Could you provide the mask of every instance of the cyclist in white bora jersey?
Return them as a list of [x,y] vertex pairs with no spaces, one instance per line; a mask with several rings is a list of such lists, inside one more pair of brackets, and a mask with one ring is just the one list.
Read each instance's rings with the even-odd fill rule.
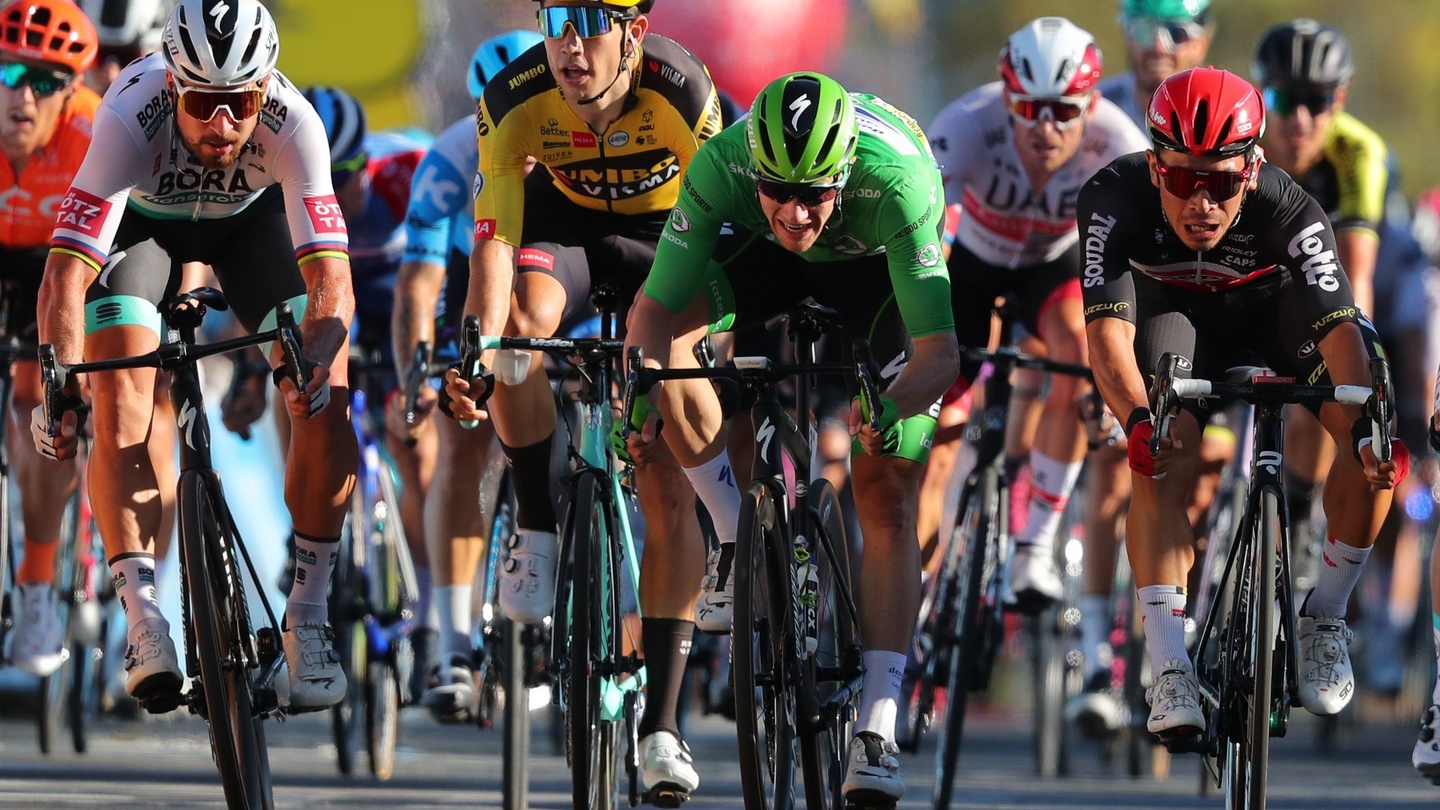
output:
[[[1074,209],[1081,186],[1099,169],[1118,156],[1146,148],[1145,136],[1117,107],[1094,91],[1101,74],[1101,58],[1092,36],[1062,17],[1041,17],[1014,33],[1000,56],[1000,80],[978,88],[945,108],[927,131],[944,176],[947,204],[961,209],[955,245],[949,260],[957,336],[962,346],[984,347],[989,341],[991,307],[1000,295],[1011,301],[1017,321],[1043,342],[1047,354],[1058,361],[1083,364],[1087,359],[1081,296],[1081,264]],[[1063,592],[1051,549],[1061,516],[1084,459],[1085,439],[1077,408],[1085,384],[1070,377],[1053,374],[1030,458],[1034,478],[1027,522],[1016,543],[1011,586],[1021,609],[1036,610],[1059,599]],[[962,395],[979,371],[978,364],[962,361],[961,376],[949,396]]]
[[[166,25],[162,52],[133,63],[121,73],[96,115],[94,141],[61,207],[39,296],[40,340],[53,343],[63,364],[153,352],[160,340],[159,304],[178,282],[177,264],[197,260],[213,266],[236,316],[249,332],[272,326],[277,305],[288,302],[297,312],[311,374],[304,391],[276,375],[294,426],[284,490],[296,531],[297,576],[285,610],[283,646],[289,668],[290,706],[295,711],[317,711],[339,702],[346,686],[327,619],[326,593],[358,458],[347,410],[347,331],[354,310],[345,225],[332,189],[327,138],[319,117],[288,79],[274,69],[280,45],[272,18],[258,0],[181,0]],[[155,472],[146,449],[156,371],[140,370],[89,375],[95,423],[90,494],[128,625],[127,689],[150,713],[173,710],[180,702],[182,678],[168,625],[155,600],[153,546],[160,518]],[[77,416],[67,411],[52,436],[41,409],[36,408],[31,431],[39,452],[52,458],[69,458],[76,453]]]

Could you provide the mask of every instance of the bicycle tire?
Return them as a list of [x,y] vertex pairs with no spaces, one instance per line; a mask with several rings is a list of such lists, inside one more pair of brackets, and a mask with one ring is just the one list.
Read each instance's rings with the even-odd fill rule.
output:
[[977,471],[974,486],[970,487],[955,527],[963,542],[957,587],[953,588],[955,607],[954,641],[949,655],[948,704],[937,742],[932,806],[938,810],[950,807],[954,779],[961,747],[969,694],[989,678],[984,671],[993,660],[994,651],[986,650],[987,646],[1000,640],[992,626],[994,605],[986,605],[987,593],[994,595],[994,589],[986,582],[1000,576],[999,537],[1001,514],[999,473],[993,467]]
[[365,689],[365,724],[367,749],[371,773],[380,781],[386,781],[393,777],[399,728],[400,694],[400,680],[393,662],[383,659],[375,659],[368,662]]
[[609,563],[607,521],[599,491],[599,475],[583,471],[575,477],[565,523],[572,559],[570,602],[566,615],[569,632],[567,675],[569,687],[567,721],[573,799],[576,806],[605,810],[618,807],[618,784],[616,780],[616,739],[614,724],[601,718],[602,677],[607,663],[615,661],[618,638],[612,631],[618,611],[613,602],[617,594],[612,584],[617,580]]
[[207,722],[214,756],[228,806],[264,810],[273,807],[268,762],[261,720],[253,715],[248,668],[228,666],[226,662],[241,643],[239,624],[244,620],[233,609],[232,598],[245,599],[243,588],[239,589],[233,566],[235,559],[223,520],[223,508],[217,505],[220,495],[200,473],[189,471],[182,473],[178,513],[186,583]]
[[[844,807],[843,789],[852,721],[858,711],[859,689],[852,691],[843,705],[827,706],[831,698],[863,674],[859,629],[853,607],[854,588],[840,497],[830,482],[822,478],[812,483],[805,500],[811,528],[816,534],[808,541],[812,557],[818,567],[817,651],[800,662],[799,707],[804,726],[813,723],[813,728],[800,735],[801,764],[809,807]],[[853,595],[848,604],[837,584],[840,580],[846,583],[845,593]],[[823,678],[827,671],[840,675],[840,681],[833,674]]]
[[1237,810],[1265,810],[1268,775],[1268,759],[1271,722],[1275,643],[1277,554],[1282,535],[1278,497],[1273,489],[1260,490],[1256,517],[1250,592],[1253,602],[1245,615],[1248,620],[1243,629],[1247,637],[1243,646],[1253,671],[1249,679],[1254,688],[1248,700],[1242,701],[1247,711],[1244,717],[1243,739],[1238,740],[1240,758],[1233,762],[1232,778],[1244,776],[1229,797],[1231,807]]
[[41,678],[38,685],[37,726],[39,749],[42,754],[49,755],[66,729],[71,687],[73,650],[71,642],[75,635],[71,620],[76,596],[75,554],[80,532],[80,504],[78,490],[68,498],[64,508],[55,554],[53,583],[57,594],[58,620],[63,630],[62,661],[54,672]]
[[1062,603],[1048,607],[1029,620],[1032,681],[1034,689],[1033,708],[1032,743],[1036,772],[1041,778],[1051,779],[1066,775],[1066,723],[1064,709],[1067,696],[1067,669],[1062,640]]
[[735,591],[732,656],[741,783],[745,807],[755,810],[789,810],[795,802],[794,764],[797,756],[794,618],[791,614],[793,582],[790,572],[791,549],[781,541],[783,533],[777,505],[783,495],[759,480],[748,487],[740,506],[734,564]]
[[524,810],[528,805],[528,766],[530,742],[529,693],[526,674],[527,658],[524,626],[507,620],[503,624],[504,661],[500,663],[504,673],[504,734],[502,796],[504,810]]
[[365,681],[367,671],[368,645],[364,623],[357,620],[363,613],[363,605],[356,606],[364,593],[358,555],[363,552],[357,546],[364,541],[366,526],[362,487],[357,486],[351,496],[351,506],[346,518],[331,584],[328,613],[334,631],[335,649],[348,684],[356,684],[358,688],[347,689],[345,696],[330,709],[332,740],[335,746],[338,771],[345,776],[353,775],[359,752],[365,744],[364,720],[367,712]]

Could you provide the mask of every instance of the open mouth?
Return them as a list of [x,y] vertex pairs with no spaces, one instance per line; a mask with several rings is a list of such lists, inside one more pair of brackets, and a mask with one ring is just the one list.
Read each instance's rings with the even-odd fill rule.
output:
[[7,119],[12,123],[18,125],[33,125],[34,121],[33,117],[18,112],[16,113],[11,113]]
[[590,71],[583,67],[576,65],[569,65],[562,68],[560,72],[563,79],[568,83],[579,83],[590,77]]
[[799,238],[804,236],[812,230],[814,226],[813,222],[798,224],[792,224],[787,222],[782,219],[777,218],[775,221],[786,234]]
[[1186,235],[1195,240],[1202,241],[1215,237],[1218,233],[1220,228],[1220,224],[1212,222],[1201,222],[1199,223],[1188,223],[1184,225]]

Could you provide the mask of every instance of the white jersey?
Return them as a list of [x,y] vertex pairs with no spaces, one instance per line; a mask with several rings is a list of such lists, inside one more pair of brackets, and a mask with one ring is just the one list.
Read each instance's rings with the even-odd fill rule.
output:
[[1034,191],[1013,144],[1012,122],[1003,100],[1002,85],[999,81],[980,87],[943,109],[927,132],[944,177],[947,205],[961,207],[956,241],[988,264],[1011,268],[1038,266],[1056,259],[1078,240],[1075,218],[1079,189],[1098,171],[1119,156],[1148,148],[1148,139],[1112,104],[1102,98],[1085,125],[1084,139],[1077,153],[1051,177],[1042,191]]
[[81,257],[99,269],[105,265],[126,207],[152,218],[194,220],[225,218],[246,209],[267,186],[281,184],[293,246],[301,263],[322,255],[344,255],[348,244],[347,230],[332,188],[328,142],[322,120],[291,82],[277,71],[272,74],[254,131],[235,163],[225,169],[205,169],[181,139],[161,57],[156,53],[130,64],[110,87],[94,117],[94,138],[58,214],[52,247]]
[[1145,127],[1145,115],[1144,108],[1148,107],[1149,98],[1140,99],[1133,71],[1102,79],[1097,88],[1102,96],[1118,106],[1142,131]]

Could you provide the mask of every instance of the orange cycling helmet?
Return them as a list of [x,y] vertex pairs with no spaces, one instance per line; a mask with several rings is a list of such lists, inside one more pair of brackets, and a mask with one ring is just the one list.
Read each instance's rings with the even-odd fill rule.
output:
[[0,8],[0,53],[61,68],[78,75],[89,68],[97,55],[99,44],[97,33],[92,23],[78,6],[70,0],[17,0]]

